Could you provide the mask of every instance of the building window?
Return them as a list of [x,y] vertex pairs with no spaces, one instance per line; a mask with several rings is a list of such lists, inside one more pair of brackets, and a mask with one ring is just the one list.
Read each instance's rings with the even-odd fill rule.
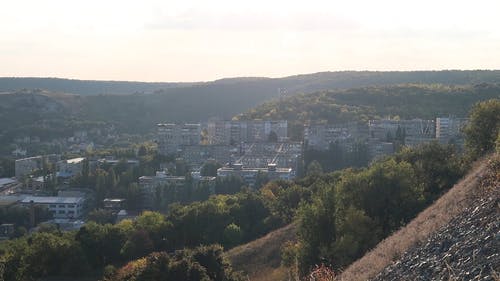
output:
[[75,205],[68,205],[68,208],[75,208]]
[[49,208],[56,208],[56,205],[49,205]]
[[59,208],[65,208],[67,206],[65,205],[58,205]]
[[67,213],[63,210],[60,210],[59,209],[58,214],[64,214]]
[[76,212],[72,211],[68,211],[68,214],[74,214]]

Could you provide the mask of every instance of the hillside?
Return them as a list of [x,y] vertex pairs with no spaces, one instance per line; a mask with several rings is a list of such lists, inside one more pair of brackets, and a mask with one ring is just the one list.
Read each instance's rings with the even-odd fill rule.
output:
[[438,116],[466,116],[472,105],[479,101],[500,97],[500,84],[488,84],[457,86],[414,84],[354,88],[343,90],[322,91],[303,95],[298,95],[265,103],[236,117],[240,119],[285,119],[289,121],[289,132],[292,137],[297,138],[301,136],[302,125],[309,121],[333,123],[342,123],[352,121],[360,121],[365,122],[370,119],[398,116],[403,119],[421,118],[426,119],[433,119]]
[[338,279],[347,281],[352,280],[366,280],[378,276],[373,280],[401,280],[401,275],[410,280],[476,280],[493,280],[492,276],[500,271],[500,261],[498,245],[498,234],[500,230],[499,212],[500,188],[500,159],[498,155],[492,160],[483,160],[461,181],[432,205],[421,213],[405,227],[395,233],[377,245],[377,247],[347,268]]
[[250,280],[281,280],[285,278],[286,270],[281,265],[281,247],[288,241],[296,241],[296,224],[291,224],[272,232],[263,237],[246,244],[234,248],[225,253],[235,270],[240,270],[247,274]]
[[[500,261],[498,245],[499,222],[500,178],[500,155],[492,160],[486,158],[478,162],[464,178],[432,205],[423,211],[406,226],[381,242],[370,252],[347,268],[337,280],[347,281],[356,280],[367,280],[379,274],[375,280],[401,280],[402,276],[411,280],[463,280],[457,277],[468,273],[469,277],[481,275],[486,280],[492,280],[485,277],[500,271]],[[264,237],[228,251],[226,255],[231,261],[235,270],[243,270],[251,280],[286,280],[288,270],[280,264],[281,248],[286,241],[295,241],[296,226],[292,224],[268,234]]]
[[[117,132],[124,133],[142,134],[154,131],[155,125],[160,122],[202,122],[212,117],[230,118],[241,112],[247,112],[237,116],[241,119],[285,119],[289,121],[289,132],[292,138],[300,139],[303,122],[313,120],[337,123],[355,120],[362,121],[372,118],[398,115],[402,118],[433,118],[439,115],[465,116],[471,105],[478,101],[498,97],[500,92],[500,84],[484,84],[472,86],[414,85],[403,85],[372,87],[322,92],[285,98],[281,103],[275,101],[256,106],[261,102],[278,95],[269,96],[264,88],[245,87],[243,92],[238,90],[240,83],[226,82],[221,86],[204,86],[202,94],[192,92],[189,88],[179,88],[173,92],[159,92],[148,95],[135,94],[127,95],[102,95],[84,96],[40,90],[25,90],[0,93],[0,117],[10,122],[1,122],[0,129],[6,136],[66,136],[76,130],[94,126],[113,125]],[[225,91],[220,91],[220,87],[225,87]]]
[[116,94],[153,93],[159,91],[166,94],[188,93],[192,95],[202,95],[208,91],[239,95],[248,91],[261,94],[267,97],[276,97],[279,88],[284,88],[289,94],[304,93],[333,89],[344,89],[356,87],[388,85],[408,83],[440,84],[459,85],[485,83],[500,83],[500,71],[473,70],[467,71],[449,70],[451,71],[413,71],[403,72],[395,71],[389,72],[367,71],[356,71],[324,72],[291,76],[280,78],[247,77],[235,78],[226,78],[209,82],[183,83],[151,82],[119,81],[105,81],[47,78],[16,78],[6,77],[0,78],[0,91],[14,91],[22,89],[42,89],[54,92],[62,92],[83,95],[101,95]]

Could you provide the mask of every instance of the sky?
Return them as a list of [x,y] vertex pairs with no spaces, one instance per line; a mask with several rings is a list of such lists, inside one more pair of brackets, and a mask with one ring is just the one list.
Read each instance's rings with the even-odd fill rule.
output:
[[84,0],[59,1],[45,0],[0,0],[0,77],[55,77],[79,79],[151,81],[208,81],[228,77],[242,77],[255,76],[276,77],[325,71],[360,70],[430,70],[453,69],[500,69],[500,0],[355,0],[305,1],[257,0],[247,1],[231,0],[191,1],[163,0]]

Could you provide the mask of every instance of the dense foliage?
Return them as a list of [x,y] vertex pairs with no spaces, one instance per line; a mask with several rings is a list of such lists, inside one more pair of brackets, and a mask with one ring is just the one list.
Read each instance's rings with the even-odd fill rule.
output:
[[465,131],[466,135],[466,144],[473,157],[478,157],[494,150],[496,145],[496,141],[500,139],[500,99],[492,99],[487,101],[477,103],[472,109],[470,115],[470,121]]
[[476,102],[498,97],[500,86],[496,84],[483,84],[472,86],[418,85],[404,85],[377,87],[356,88],[343,90],[317,92],[310,94],[298,95],[283,99],[265,103],[239,116],[240,119],[284,119],[289,121],[289,133],[292,138],[300,141],[302,134],[303,124],[308,121],[325,122],[336,124],[354,121],[366,122],[370,119],[376,119],[390,116],[394,117],[398,116],[403,119],[421,118],[426,119],[433,119],[440,116],[466,116],[470,107]]
[[[170,252],[187,247],[189,248],[216,243],[228,248],[258,238],[266,233],[291,221],[300,202],[307,199],[310,193],[305,189],[288,182],[273,182],[258,192],[246,190],[233,195],[219,195],[211,197],[208,201],[198,202],[187,205],[174,204],[166,216],[155,212],[145,212],[134,221],[124,220],[116,224],[99,224],[95,222],[89,222],[77,232],[60,232],[56,229],[49,229],[45,232],[26,236],[5,242],[2,246],[0,262],[0,275],[6,280],[23,280],[48,276],[80,276],[102,271],[105,266],[119,264],[139,258],[155,251],[165,251]],[[106,214],[100,214],[96,211],[92,215],[101,219],[94,219],[106,223]]]
[[369,167],[358,170],[350,169],[334,173],[328,181],[318,179],[314,184],[316,189],[309,204],[303,204],[298,214],[299,226],[299,242],[296,246],[297,258],[302,274],[307,273],[313,265],[324,263],[337,268],[345,266],[361,256],[381,240],[408,222],[420,211],[447,190],[463,175],[466,168],[460,156],[456,155],[453,147],[432,143],[416,149],[405,149],[395,155],[376,162]]
[[191,250],[187,249],[170,254],[163,252],[158,252],[152,253],[145,257],[131,262],[114,272],[108,273],[103,280],[106,281],[134,281],[138,280],[145,281],[168,280],[205,281],[216,281],[220,280],[229,281],[244,280],[237,273],[233,272],[229,264],[222,255],[223,251],[222,247],[213,245],[215,246],[201,246]]

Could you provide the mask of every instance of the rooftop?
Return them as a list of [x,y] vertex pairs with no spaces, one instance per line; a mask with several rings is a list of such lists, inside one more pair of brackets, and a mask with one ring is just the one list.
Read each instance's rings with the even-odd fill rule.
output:
[[10,178],[0,178],[0,186],[17,182],[17,180]]
[[76,158],[64,160],[67,162],[65,163],[72,164],[76,164],[81,162],[85,160],[86,159],[82,157],[78,157],[80,158]]
[[27,196],[20,202],[27,204],[33,201],[33,203],[42,204],[74,204],[81,203],[84,199],[81,197],[66,197],[44,196]]

